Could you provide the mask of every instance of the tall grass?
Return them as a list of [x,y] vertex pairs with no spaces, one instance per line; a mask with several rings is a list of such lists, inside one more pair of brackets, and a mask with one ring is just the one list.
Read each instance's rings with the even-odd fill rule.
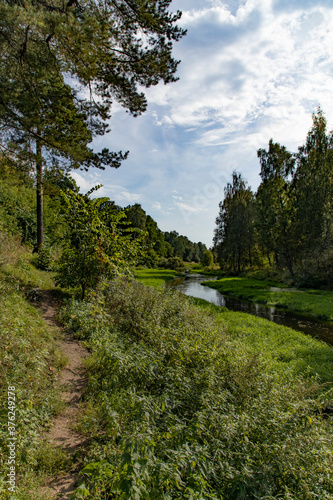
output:
[[218,320],[213,311],[205,312],[190,304],[189,300],[178,293],[147,288],[136,282],[116,280],[110,282],[85,304],[70,300],[61,315],[65,324],[87,343],[92,352],[88,366],[90,378],[87,394],[90,410],[84,421],[88,434],[94,431],[95,440],[85,458],[87,465],[82,472],[83,482],[75,497],[134,499],[276,499],[303,500],[311,498],[333,499],[331,421],[322,415],[322,408],[332,397],[329,387],[321,386],[319,380],[291,367],[285,370],[275,369],[259,350],[249,348]]
[[61,406],[55,380],[57,372],[64,362],[56,341],[56,335],[43,320],[38,309],[27,301],[24,291],[29,284],[36,286],[48,283],[48,279],[33,270],[33,266],[26,260],[27,250],[19,244],[15,238],[2,233],[0,237],[1,242],[0,253],[0,374],[0,418],[1,422],[0,435],[0,468],[2,472],[0,479],[0,497],[5,499],[10,497],[6,475],[8,471],[8,445],[10,436],[8,432],[8,387],[15,387],[15,421],[16,439],[15,460],[17,489],[14,496],[17,500],[24,499],[34,499],[38,497],[34,488],[46,471],[43,457],[48,453],[54,457],[58,452],[41,443],[41,435],[50,422],[50,418],[60,410]]

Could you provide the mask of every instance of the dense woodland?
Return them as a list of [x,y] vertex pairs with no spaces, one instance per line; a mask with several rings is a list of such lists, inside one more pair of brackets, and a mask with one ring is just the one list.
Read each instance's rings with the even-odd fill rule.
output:
[[238,273],[253,267],[262,267],[286,270],[295,283],[304,286],[321,286],[332,287],[333,225],[333,133],[327,131],[327,124],[323,111],[319,108],[313,116],[313,125],[306,138],[304,145],[300,146],[297,153],[290,152],[283,146],[270,140],[268,150],[260,149],[258,153],[261,169],[260,174],[261,182],[255,194],[240,174],[234,171],[231,182],[227,184],[216,222],[214,245],[218,261],[223,269]]
[[[131,266],[159,267],[180,270],[184,269],[184,262],[200,262],[207,250],[204,244],[191,242],[187,237],[179,235],[176,231],[163,233],[151,216],[147,215],[139,203],[122,208],[106,197],[92,197],[93,192],[98,190],[98,185],[85,195],[81,194],[73,178],[63,173],[61,169],[51,169],[44,172],[44,240],[37,257],[38,266],[42,269],[57,269],[59,276],[59,284],[70,286],[81,286],[83,290],[95,285],[101,275],[114,275],[122,272],[129,274]],[[22,169],[20,163],[9,165],[4,158],[0,172],[0,228],[9,235],[18,235],[23,243],[33,250],[37,249],[37,226],[35,184],[34,173]]]

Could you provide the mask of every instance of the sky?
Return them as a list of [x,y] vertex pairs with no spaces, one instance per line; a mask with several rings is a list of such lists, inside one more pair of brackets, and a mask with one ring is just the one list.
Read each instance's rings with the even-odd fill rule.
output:
[[84,193],[97,184],[104,184],[96,195],[107,196],[122,207],[139,202],[147,214],[151,215],[162,231],[176,231],[195,242],[201,241],[211,248],[215,224],[224,190],[234,170],[242,174],[255,192],[260,182],[260,166],[257,156],[258,148],[267,148],[271,138],[294,152],[302,145],[312,124],[312,114],[320,105],[328,122],[328,129],[333,127],[333,0],[229,0],[173,0],[169,10],[183,12],[179,25],[188,30],[187,35],[174,45],[173,57],[181,61],[177,73],[179,81],[166,85],[160,84],[145,91],[149,107],[143,115],[134,118],[118,105],[114,106],[110,123],[111,133],[99,138],[93,144],[96,151],[105,146],[114,151],[130,151],[129,157],[119,169],[76,171],[71,173]]

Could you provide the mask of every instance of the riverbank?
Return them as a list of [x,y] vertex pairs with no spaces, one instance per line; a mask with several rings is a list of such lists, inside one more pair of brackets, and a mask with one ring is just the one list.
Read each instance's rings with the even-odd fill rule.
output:
[[[80,492],[102,499],[105,492],[123,498],[145,498],[154,495],[158,498],[206,498],[231,500],[250,497],[277,499],[306,500],[310,495],[328,499],[333,491],[330,418],[329,410],[332,399],[331,385],[322,383],[332,382],[333,351],[329,346],[291,330],[245,314],[227,312],[206,303],[199,306],[196,301],[170,289],[146,287],[136,281],[118,280],[107,283],[84,301],[69,300],[62,313],[62,322],[85,342],[91,353],[87,369],[90,376],[86,394],[89,411],[81,420],[90,443],[83,460],[87,465],[82,472],[83,483]],[[146,279],[154,273],[151,269]]]
[[202,285],[216,289],[222,294],[239,299],[247,301],[286,309],[293,312],[297,312],[309,315],[320,320],[333,321],[333,292],[329,291],[288,288],[285,284],[268,281],[239,277],[230,277],[212,281],[203,282]]
[[[82,301],[68,298],[59,317],[68,331],[83,341],[90,353],[85,365],[88,380],[84,406],[75,424],[86,443],[77,457],[82,465],[81,484],[72,498],[151,498],[213,499],[258,498],[307,500],[309,491],[317,498],[330,498],[333,491],[330,410],[332,406],[333,350],[325,344],[294,331],[245,314],[232,312],[180,294],[162,285],[176,275],[174,271],[150,269],[137,272],[147,287],[134,280],[118,279],[102,284]],[[65,452],[38,442],[34,452],[29,446],[29,466],[18,460],[19,470],[30,469],[29,477],[20,477],[19,499],[47,498],[42,486],[50,475],[65,473],[74,465]],[[22,359],[22,352],[16,349],[15,354],[24,362],[25,378],[17,362],[13,368],[15,386],[40,382],[35,363],[31,366],[31,345],[27,345],[26,359]],[[26,436],[34,435],[35,427],[29,416],[45,418],[43,405],[29,410]],[[13,343],[27,341],[26,323]],[[55,370],[48,357],[45,369],[52,375]],[[38,358],[42,352],[34,345],[33,354]],[[25,452],[20,434],[20,455]],[[53,345],[48,337],[43,349]],[[26,394],[31,400],[35,404],[35,394]],[[14,311],[8,311],[8,322]],[[3,353],[5,363],[9,353]],[[44,403],[47,393],[41,393]]]
[[[331,346],[319,340],[285,326],[279,325],[263,318],[240,312],[230,311],[226,308],[214,305],[202,299],[189,296],[185,298],[210,316],[214,316],[215,320],[228,332],[232,341],[237,345],[241,344],[246,351],[253,354],[258,353],[270,364],[271,369],[294,370],[298,373],[307,372],[313,376],[318,374],[322,381],[331,383],[333,379],[333,350]],[[162,287],[171,277],[170,271],[164,270],[148,269],[137,272],[137,279],[147,286],[153,286],[158,289]],[[263,282],[258,280],[247,280],[259,290]],[[220,282],[210,281],[205,285]],[[236,280],[241,278],[231,278]]]

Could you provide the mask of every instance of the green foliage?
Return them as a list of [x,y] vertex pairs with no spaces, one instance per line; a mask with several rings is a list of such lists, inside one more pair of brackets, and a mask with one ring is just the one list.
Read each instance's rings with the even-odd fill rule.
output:
[[163,258],[159,261],[158,265],[162,268],[174,270],[180,272],[184,271],[185,269],[183,261],[178,257],[170,257],[167,259]]
[[[22,243],[25,243],[31,246],[35,245],[37,231],[35,211],[36,206],[35,195],[34,191],[31,186],[28,186],[23,183],[12,178],[10,181],[0,181],[0,228],[4,229],[11,234],[20,234]],[[11,173],[14,177],[14,172]]]
[[257,228],[261,247],[267,255],[274,255],[277,264],[286,266],[293,277],[294,273],[294,260],[297,253],[297,238],[295,238],[295,190],[291,175],[294,171],[295,159],[292,154],[287,151],[285,147],[279,144],[275,144],[270,139],[268,152],[262,149],[258,151],[261,167],[261,175],[262,182],[258,189],[256,200],[256,204],[258,213]]
[[201,264],[205,267],[210,267],[213,265],[214,261],[214,257],[212,252],[210,251],[205,251],[203,255],[203,260],[202,258]]
[[189,262],[199,262],[203,258],[203,254],[207,249],[205,245],[201,242],[197,243],[193,243],[185,236],[179,235],[175,230],[170,232],[165,232],[164,237],[167,244],[169,244],[172,250],[172,255],[166,255],[169,257],[174,256],[178,257],[184,261]]
[[111,276],[121,274],[128,274],[130,270],[129,266],[139,254],[140,238],[132,239],[130,229],[120,231],[118,227],[121,221],[125,216],[123,212],[116,210],[109,206],[107,198],[90,199],[89,195],[99,187],[95,187],[86,195],[82,195],[76,192],[68,190],[62,194],[67,206],[66,219],[68,226],[68,232],[65,238],[62,252],[57,268],[56,283],[63,287],[81,287],[81,298],[83,299],[87,289],[95,287],[102,276]]
[[318,108],[317,113],[313,115],[313,125],[307,136],[306,143],[300,148],[296,157],[297,161],[297,170],[295,174],[296,206],[296,217],[295,232],[300,242],[299,263],[298,274],[303,285],[312,286],[317,283],[321,285],[325,284],[328,288],[332,287],[333,222],[333,208],[332,204],[333,190],[333,132],[327,132],[327,122],[320,108]]
[[215,230],[214,239],[214,243],[220,265],[224,268],[239,272],[252,263],[254,252],[254,227],[255,213],[254,196],[251,190],[240,174],[233,172],[232,183],[228,183],[224,191],[224,200],[219,204],[220,210],[216,222],[217,226]]
[[[1,172],[5,178],[0,180],[0,230],[5,230],[7,234],[18,234],[22,243],[31,248],[36,246],[37,229],[36,212],[36,192],[33,186],[33,180],[28,176],[20,176],[19,164],[10,167],[6,163],[0,166],[3,170]],[[63,236],[66,229],[65,222],[61,216],[63,209],[62,203],[59,195],[60,189],[48,189],[48,193],[44,197],[45,215],[44,213],[45,244],[44,249],[48,248],[53,251],[56,251],[57,243]],[[72,181],[63,176],[59,177],[59,183],[66,181]]]
[[[224,319],[226,312],[216,315],[212,309],[203,312],[182,295],[146,288],[136,282],[117,279],[105,284],[86,304],[71,300],[61,314],[63,321],[85,339],[92,353],[88,366],[90,378],[87,394],[98,411],[96,417],[103,432],[98,446],[88,454],[90,465],[82,471],[81,499],[86,494],[99,499],[108,497],[141,499],[145,498],[220,499],[230,500],[251,498],[307,500],[310,496],[329,499],[333,495],[331,440],[331,422],[321,417],[322,404],[332,398],[332,393],[312,379],[306,377],[307,367],[291,366],[287,371],[285,363],[273,363],[259,347],[251,348],[251,342],[241,342],[249,333],[249,328],[231,329]],[[310,339],[307,361],[323,343]],[[291,330],[278,326],[279,333],[289,334],[291,340]],[[305,336],[293,332],[295,342]],[[269,332],[266,331],[266,351],[269,345]],[[266,322],[271,330],[276,326]]]
[[261,168],[261,183],[254,198],[242,179],[234,173],[233,183],[226,186],[224,199],[220,204],[220,211],[216,221],[215,240],[215,248],[222,268],[233,272],[265,265],[282,272],[286,269],[296,286],[332,288],[333,224],[333,168],[333,133],[327,131],[327,122],[322,111],[319,107],[313,115],[313,125],[307,136],[305,144],[298,148],[298,153],[291,153],[283,146],[270,140],[268,150],[262,149],[257,150]]
[[36,259],[35,264],[38,269],[46,271],[51,271],[53,262],[52,261],[51,249],[44,244],[41,248]]
[[[145,111],[147,104],[144,93],[138,90],[138,86],[148,88],[162,80],[165,84],[176,81],[175,75],[179,61],[172,59],[172,43],[179,40],[187,32],[175,24],[182,15],[179,11],[173,14],[168,11],[170,1],[158,0],[152,3],[139,1],[132,4],[126,1],[115,2],[73,2],[28,0],[24,2],[0,2],[0,50],[3,55],[0,66],[0,158],[6,158],[10,163],[17,156],[27,169],[36,169],[37,209],[37,249],[43,244],[43,168],[45,164],[59,165],[63,168],[118,167],[129,153],[111,152],[106,148],[97,153],[89,146],[94,136],[107,133],[112,102],[114,98],[134,116]],[[78,87],[86,92],[78,92]]]
[[177,275],[176,271],[171,270],[167,269],[135,269],[135,277],[141,282],[147,286],[152,286],[155,288],[159,288],[164,286],[164,284],[171,280],[173,280]]
[[[107,127],[105,122],[108,118],[112,101],[114,97],[135,116],[146,109],[145,95],[136,87],[150,87],[162,80],[166,83],[175,81],[175,74],[178,64],[171,56],[172,42],[180,39],[186,32],[175,24],[181,16],[180,12],[172,14],[168,11],[169,1],[159,0],[151,4],[136,2],[135,7],[126,2],[115,5],[112,1],[105,4],[84,2],[80,7],[72,3],[64,4],[60,1],[36,2],[29,0],[24,3],[2,2],[0,7],[1,33],[11,32],[11,38],[4,36],[0,39],[1,53],[6,55],[0,67],[1,77],[1,95],[0,118],[10,132],[16,129],[31,135],[31,141],[42,139],[44,147],[52,153],[66,156],[78,156],[81,161],[96,162],[100,166],[116,160],[106,149],[96,156],[87,146],[91,139],[91,134],[104,134]],[[90,97],[98,97],[85,100],[74,89],[76,81],[91,92]],[[64,74],[72,75],[73,88],[64,82]],[[76,57],[80,49],[80,58]]]
[[[129,205],[125,210],[127,221],[133,229],[133,237],[136,237],[136,229],[140,231],[146,231],[146,235],[143,243],[145,251],[139,261],[139,264],[148,267],[168,267],[171,269],[179,269],[183,267],[182,261],[188,262],[193,261],[197,262],[203,257],[203,253],[207,247],[201,243],[193,243],[187,237],[180,235],[175,231],[163,233],[158,227],[156,222],[143,210],[140,204]],[[177,259],[179,260],[172,260],[172,258]]]

